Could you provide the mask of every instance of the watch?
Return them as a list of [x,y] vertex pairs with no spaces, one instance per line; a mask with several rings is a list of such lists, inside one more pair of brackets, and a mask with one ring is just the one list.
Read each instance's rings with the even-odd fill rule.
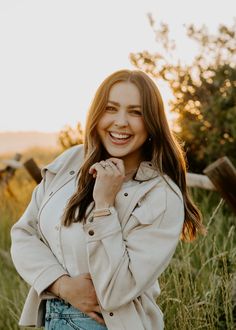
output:
[[93,212],[93,217],[97,217],[106,216],[111,214],[114,213],[114,207],[106,207],[108,208],[95,209]]

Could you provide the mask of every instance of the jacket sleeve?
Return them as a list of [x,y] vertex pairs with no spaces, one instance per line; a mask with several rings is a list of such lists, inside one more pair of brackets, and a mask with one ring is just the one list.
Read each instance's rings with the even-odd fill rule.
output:
[[[30,203],[22,216],[13,226],[11,230],[11,238],[12,242],[11,249],[11,253],[12,259],[17,271],[26,282],[33,286],[39,295],[52,283],[59,277],[67,272],[62,267],[47,245],[41,240],[37,230],[38,222],[37,218],[38,216],[38,212],[44,196],[46,188],[53,179],[55,175],[50,171],[48,171],[45,167],[42,172],[44,177],[40,184],[34,189]],[[53,167],[52,162],[49,166]]]
[[160,274],[165,270],[173,255],[179,239],[183,224],[184,218],[184,208],[182,198],[169,187],[159,187],[150,192],[141,203],[140,207],[135,208],[128,221],[126,231],[122,232],[120,221],[116,212],[108,216],[96,218],[92,223],[87,222],[83,229],[86,231],[89,268],[98,298],[103,309],[109,311],[114,310],[137,298],[143,292],[154,284]]

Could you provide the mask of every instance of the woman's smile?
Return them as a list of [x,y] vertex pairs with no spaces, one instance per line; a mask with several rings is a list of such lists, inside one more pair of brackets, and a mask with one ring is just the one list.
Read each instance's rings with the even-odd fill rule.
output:
[[121,133],[110,131],[109,130],[107,136],[111,143],[112,143],[116,145],[122,145],[122,146],[129,143],[133,136],[131,134]]

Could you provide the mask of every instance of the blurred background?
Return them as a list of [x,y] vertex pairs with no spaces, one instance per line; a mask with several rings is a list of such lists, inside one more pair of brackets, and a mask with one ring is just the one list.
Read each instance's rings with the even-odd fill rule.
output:
[[[155,80],[161,92],[170,126],[185,150],[188,163],[188,172],[198,174],[198,184],[188,185],[193,197],[203,214],[204,223],[209,233],[192,244],[180,243],[172,263],[161,279],[162,294],[158,302],[165,315],[166,329],[236,329],[236,266],[235,209],[232,205],[235,200],[236,132],[236,5],[234,0],[215,1],[211,0],[186,1],[132,0],[69,1],[53,0],[14,0],[0,0],[0,221],[0,329],[19,329],[17,323],[28,288],[15,271],[9,254],[10,240],[9,232],[12,225],[24,211],[37,181],[22,164],[32,158],[38,169],[49,162],[68,147],[82,142],[87,110],[98,86],[105,77],[114,71],[125,68],[143,70]],[[223,157],[227,157],[227,169],[223,167],[223,174],[230,173],[222,179],[226,184],[209,181],[205,169]],[[230,196],[225,195],[227,188],[230,192]]]

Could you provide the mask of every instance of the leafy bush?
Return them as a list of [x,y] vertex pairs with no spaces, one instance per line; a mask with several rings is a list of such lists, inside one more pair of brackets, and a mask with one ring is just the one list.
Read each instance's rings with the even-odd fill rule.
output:
[[[177,113],[177,118],[174,124],[174,128],[180,139],[184,143],[190,170],[194,172],[201,172],[210,163],[222,156],[228,156],[232,162],[236,165],[236,127],[235,123],[236,111],[236,20],[232,27],[220,26],[217,35],[210,35],[205,27],[197,29],[193,26],[187,27],[187,33],[190,38],[198,43],[199,47],[199,52],[195,57],[190,65],[183,64],[181,59],[176,59],[175,49],[176,45],[169,37],[169,29],[166,24],[162,24],[160,28],[155,31],[158,47],[162,44],[162,50],[156,53],[152,54],[147,51],[136,53],[131,53],[130,58],[135,67],[143,70],[155,78],[160,79],[164,79],[169,85],[172,90],[174,97],[170,104],[172,112]],[[151,25],[154,29],[154,21],[150,18]]]

